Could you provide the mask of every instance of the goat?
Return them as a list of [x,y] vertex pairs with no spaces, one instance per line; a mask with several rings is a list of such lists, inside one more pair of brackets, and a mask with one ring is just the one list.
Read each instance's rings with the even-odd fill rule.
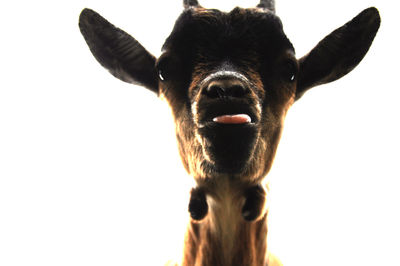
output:
[[274,0],[263,0],[254,8],[243,9],[238,7],[229,12],[203,8],[196,0],[183,0],[184,10],[162,48],[162,55],[157,59],[152,55],[135,39],[90,9],[84,9],[80,16],[79,24],[81,32],[95,58],[118,79],[145,87],[169,103],[175,123],[177,143],[183,166],[196,182],[196,187],[192,189],[188,208],[191,219],[188,226],[181,265],[272,265],[266,244],[267,227],[266,186],[263,182],[271,167],[281,135],[285,116],[289,108],[310,88],[337,80],[353,70],[367,53],[380,26],[379,11],[373,7],[367,9],[320,41],[306,56],[296,59],[294,47],[284,33],[281,21],[276,14]]

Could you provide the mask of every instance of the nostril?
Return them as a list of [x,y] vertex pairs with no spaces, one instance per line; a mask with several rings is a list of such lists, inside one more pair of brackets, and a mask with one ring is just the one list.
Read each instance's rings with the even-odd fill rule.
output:
[[229,88],[230,94],[233,97],[243,97],[248,91],[246,87],[239,85],[235,85]]
[[205,95],[206,95],[211,98],[220,98],[224,97],[225,93],[225,89],[220,86],[215,84],[209,84],[209,86],[203,91]]

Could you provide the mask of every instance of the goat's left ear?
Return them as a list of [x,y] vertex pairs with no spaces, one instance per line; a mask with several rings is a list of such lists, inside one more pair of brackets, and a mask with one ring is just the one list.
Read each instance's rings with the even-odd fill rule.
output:
[[110,71],[110,73],[119,79],[129,83],[138,84],[143,86],[154,92],[158,93],[158,80],[155,65],[156,60],[154,56],[149,53],[141,44],[128,34],[110,23],[93,10],[88,9],[84,9],[79,18],[79,25],[81,32],[85,39],[93,55],[101,65]]
[[365,10],[343,26],[334,31],[326,37],[307,55],[300,59],[299,64],[300,65],[296,96],[297,100],[303,95],[305,91],[312,87],[333,81],[338,79],[345,75],[358,65],[368,51],[380,25],[380,18],[378,10],[372,7]]

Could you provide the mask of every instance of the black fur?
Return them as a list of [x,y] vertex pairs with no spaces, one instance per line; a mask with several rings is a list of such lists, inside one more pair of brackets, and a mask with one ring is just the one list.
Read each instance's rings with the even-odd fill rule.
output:
[[242,209],[242,214],[245,220],[250,221],[251,221],[255,220],[261,216],[265,202],[265,199],[266,195],[265,191],[261,185],[251,187],[245,192],[245,196],[246,200],[244,205]]
[[88,9],[84,9],[81,14],[79,20],[79,25],[81,32],[85,39],[92,53],[101,65],[107,69],[116,77],[126,82],[142,85],[157,93],[158,91],[158,83],[157,76],[154,65],[156,60],[154,56],[147,52],[143,46],[128,34],[120,29],[115,27],[93,10]]
[[191,192],[191,194],[188,209],[192,219],[199,221],[201,220],[207,215],[208,211],[208,205],[206,199],[206,195],[203,189],[199,188],[193,188]]
[[380,26],[380,18],[378,10],[372,7],[365,10],[343,26],[334,31],[326,37],[307,55],[300,60],[300,74],[298,83],[296,99],[299,99],[304,93],[308,89],[315,86],[337,80],[348,73],[356,67],[366,54],[370,47]]

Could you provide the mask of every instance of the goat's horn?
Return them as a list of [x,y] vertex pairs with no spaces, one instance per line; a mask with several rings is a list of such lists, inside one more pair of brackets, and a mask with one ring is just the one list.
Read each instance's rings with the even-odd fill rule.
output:
[[199,4],[197,0],[184,0],[183,3],[185,8],[195,7],[199,7]]
[[275,1],[273,0],[261,0],[259,4],[258,3],[257,7],[265,9],[275,13]]

